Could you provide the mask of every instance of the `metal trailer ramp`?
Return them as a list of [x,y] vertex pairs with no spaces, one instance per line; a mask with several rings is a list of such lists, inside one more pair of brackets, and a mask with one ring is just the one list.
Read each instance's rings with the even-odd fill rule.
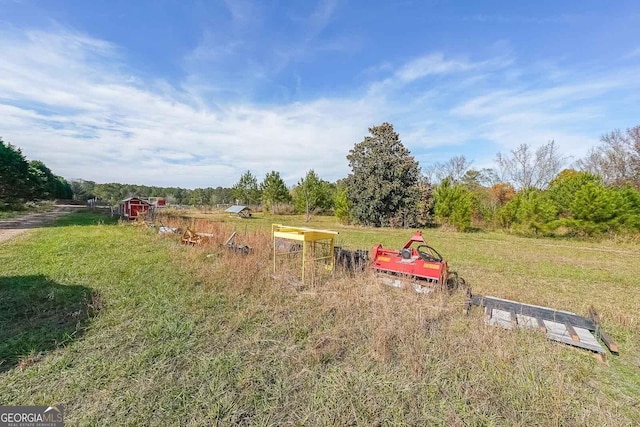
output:
[[521,303],[494,297],[468,294],[466,307],[467,312],[472,305],[485,308],[485,323],[509,329],[522,328],[538,330],[544,333],[551,340],[592,351],[601,355],[605,355],[606,351],[597,338],[601,339],[613,354],[618,352],[617,344],[605,333],[601,330],[596,312],[590,312],[590,319],[567,311],[555,310],[550,308]]

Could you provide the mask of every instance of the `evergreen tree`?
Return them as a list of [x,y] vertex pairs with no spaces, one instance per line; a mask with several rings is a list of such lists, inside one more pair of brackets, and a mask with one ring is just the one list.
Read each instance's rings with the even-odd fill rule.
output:
[[256,178],[248,169],[240,178],[240,179],[232,189],[234,198],[240,203],[247,204],[255,204],[259,202],[260,198],[260,192]]
[[348,191],[346,186],[342,184],[337,184],[335,192],[333,198],[334,212],[334,216],[344,223],[350,222],[351,218],[351,203],[348,196]]
[[369,129],[371,136],[366,136],[362,142],[356,144],[347,157],[352,172],[346,179],[349,196],[352,206],[351,213],[354,220],[365,225],[382,226],[394,224],[406,226],[413,226],[420,197],[419,185],[421,178],[418,164],[401,142],[392,125],[387,122]]
[[85,201],[91,198],[95,197],[94,192],[95,187],[96,183],[92,181],[82,180],[72,180],[70,183],[73,194],[73,198],[76,200],[80,200]]
[[32,184],[30,180],[30,175],[29,164],[26,160],[20,149],[7,142],[6,145],[0,137],[0,202],[12,204],[24,200],[29,200],[32,196]]
[[70,184],[62,177],[58,176],[55,176],[54,187],[54,197],[57,199],[62,199],[69,200],[73,198],[73,191]]
[[262,202],[266,210],[270,210],[273,214],[277,213],[277,209],[278,203],[285,203],[290,201],[291,197],[285,183],[278,172],[272,171],[267,173],[263,181],[260,186],[260,188],[262,195]]
[[623,213],[625,203],[624,199],[620,193],[611,188],[606,187],[600,183],[592,182],[588,182],[577,191],[570,207],[571,215],[575,220],[591,222],[595,224],[605,224],[614,228],[617,224],[619,219]]
[[435,194],[435,206],[434,210],[437,219],[441,221],[453,225],[458,231],[465,231],[470,227],[473,204],[473,199],[471,191],[465,186],[460,184],[451,184],[450,178],[446,178],[436,187]]
[[56,186],[57,178],[43,162],[37,160],[29,161],[29,179],[31,184],[33,197],[46,200],[51,199],[56,197]]
[[320,179],[314,170],[309,170],[305,177],[300,180],[294,190],[294,204],[298,212],[304,212],[306,216],[306,221],[309,221],[311,213],[318,209],[325,210],[331,208],[331,193],[329,183]]
[[553,203],[546,192],[532,188],[518,192],[512,200],[507,203],[500,209],[499,214],[505,227],[515,226],[516,230],[524,234],[547,234],[550,228],[550,223],[556,219],[557,211]]
[[583,187],[589,183],[593,183],[598,185],[602,185],[602,178],[589,172],[579,172],[572,169],[565,169],[557,175],[550,184],[548,191],[549,198],[554,204],[560,217],[566,217],[571,216],[571,207],[576,197],[576,195]]

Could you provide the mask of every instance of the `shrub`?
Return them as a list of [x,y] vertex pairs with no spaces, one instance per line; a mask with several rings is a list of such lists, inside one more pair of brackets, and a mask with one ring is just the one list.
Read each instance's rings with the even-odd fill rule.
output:
[[348,195],[348,191],[346,187],[341,185],[338,185],[334,194],[333,199],[334,209],[334,213],[335,217],[339,219],[342,223],[346,223],[350,222],[351,218],[351,206]]
[[501,208],[498,214],[504,227],[511,227],[515,231],[522,234],[544,235],[548,234],[552,228],[551,224],[556,218],[557,211],[553,203],[544,192],[536,189],[530,189],[517,193],[515,197]]
[[451,185],[451,181],[445,178],[437,188],[435,192],[435,214],[437,219],[442,222],[452,225],[459,231],[465,231],[470,227],[473,207],[473,199],[471,191],[462,185]]

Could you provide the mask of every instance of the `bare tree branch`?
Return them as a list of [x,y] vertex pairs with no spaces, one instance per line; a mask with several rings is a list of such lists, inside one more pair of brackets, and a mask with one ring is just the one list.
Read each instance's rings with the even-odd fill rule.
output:
[[567,157],[562,155],[558,150],[554,141],[549,141],[548,143],[540,147],[534,152],[530,146],[526,144],[522,144],[517,148],[511,151],[509,155],[497,154],[496,158],[499,168],[499,175],[503,181],[511,182],[517,189],[538,188],[542,189],[546,188],[556,175],[560,172],[567,161]]
[[453,182],[460,182],[464,175],[470,168],[473,162],[469,160],[463,155],[459,155],[453,157],[444,163],[437,162],[429,166],[425,171],[430,178],[435,178],[435,182],[439,182],[448,177]]
[[587,156],[576,163],[577,167],[581,169],[601,176],[604,182],[611,185],[619,185],[632,184],[640,189],[640,126],[636,126],[623,131],[615,130],[601,137],[601,145],[591,149]]

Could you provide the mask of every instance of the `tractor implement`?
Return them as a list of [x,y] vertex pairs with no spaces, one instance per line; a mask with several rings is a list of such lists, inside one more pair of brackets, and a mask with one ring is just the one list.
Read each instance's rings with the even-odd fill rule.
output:
[[418,293],[430,293],[436,290],[449,290],[465,284],[464,280],[458,277],[455,272],[450,272],[447,261],[433,248],[426,243],[420,231],[416,232],[400,250],[386,249],[380,244],[374,246],[372,250],[372,267],[383,283],[394,287],[405,288],[410,286]]
[[607,334],[601,329],[599,317],[593,308],[590,309],[589,317],[583,317],[571,312],[517,302],[490,296],[474,295],[468,290],[465,308],[467,314],[472,306],[483,307],[485,312],[485,323],[490,325],[499,326],[506,329],[521,328],[538,330],[545,334],[550,340],[589,350],[600,355],[604,355],[605,351],[596,338],[600,338],[610,351],[614,354],[618,354],[618,344]]

